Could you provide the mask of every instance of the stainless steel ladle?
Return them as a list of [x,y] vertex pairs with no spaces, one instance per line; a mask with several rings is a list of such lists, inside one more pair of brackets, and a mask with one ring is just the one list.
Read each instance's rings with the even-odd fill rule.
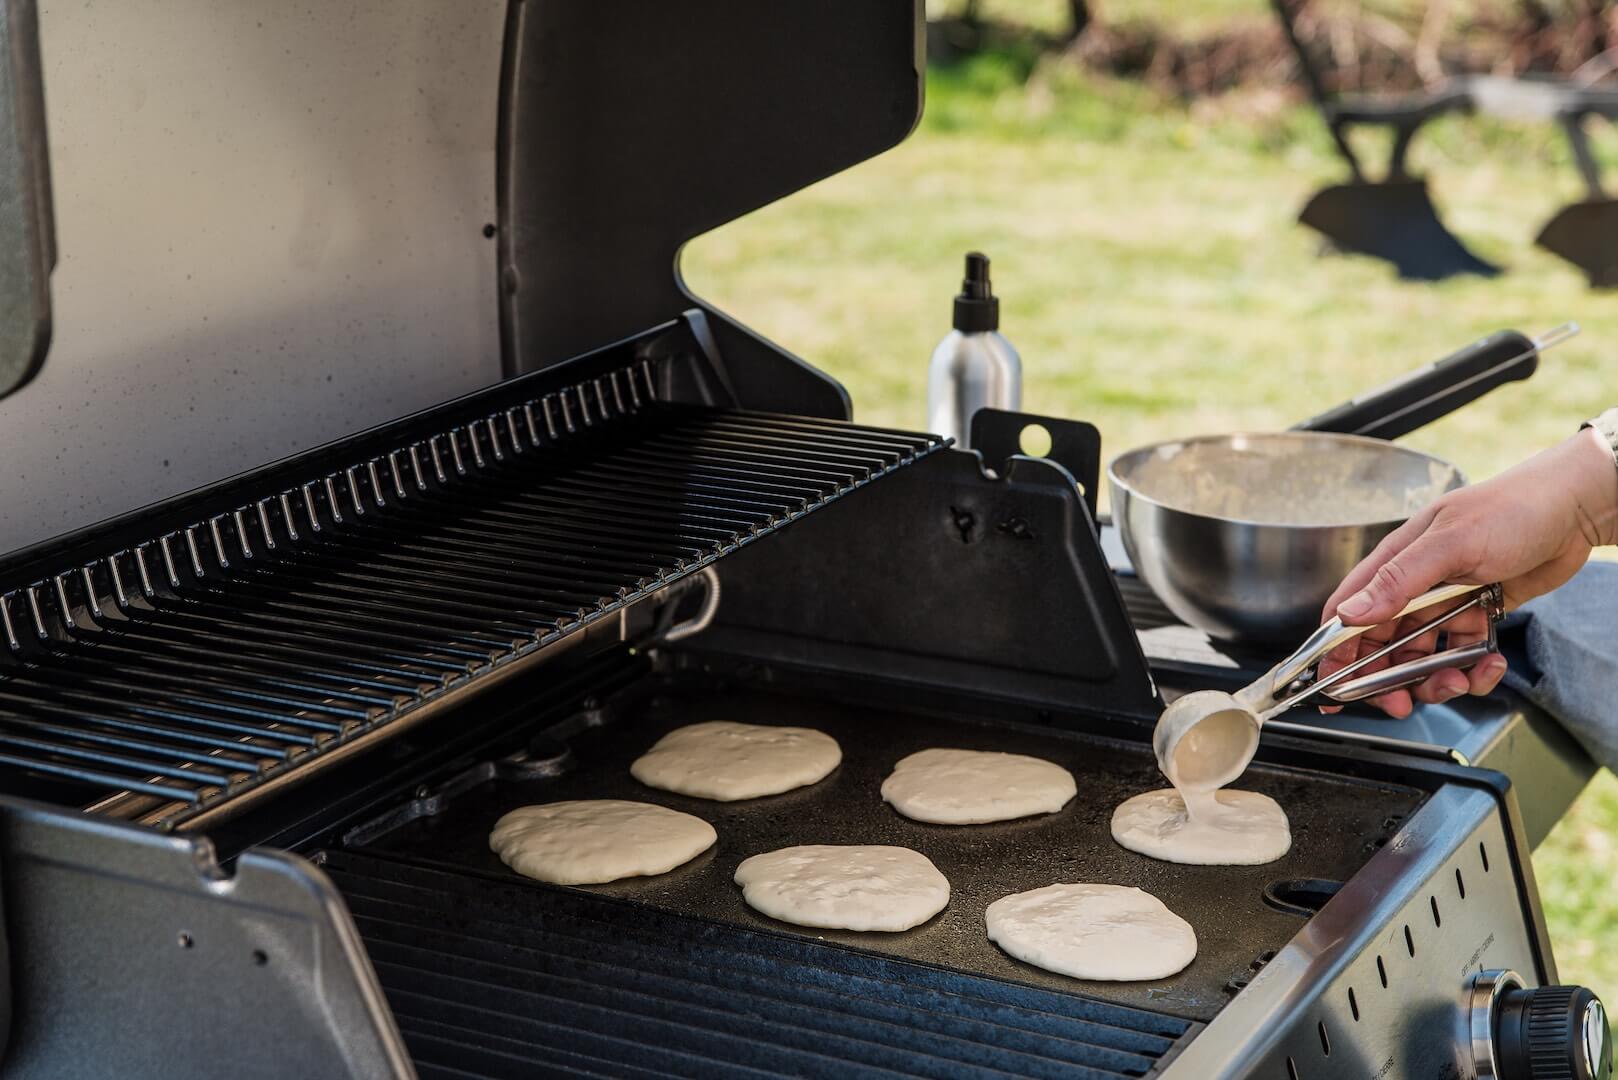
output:
[[[1317,665],[1335,649],[1365,633],[1371,626],[1345,626],[1336,618],[1321,626],[1295,651],[1258,680],[1234,694],[1213,690],[1197,691],[1178,698],[1163,712],[1154,731],[1153,744],[1159,767],[1177,785],[1194,790],[1213,790],[1239,777],[1255,754],[1262,724],[1293,707],[1304,704],[1353,702],[1416,683],[1445,668],[1465,669],[1498,652],[1495,629],[1504,609],[1501,585],[1446,585],[1428,592],[1407,604],[1397,619],[1456,599],[1464,601],[1367,655],[1321,678]],[[1488,613],[1487,639],[1356,677],[1358,671],[1469,610],[1481,607]]]

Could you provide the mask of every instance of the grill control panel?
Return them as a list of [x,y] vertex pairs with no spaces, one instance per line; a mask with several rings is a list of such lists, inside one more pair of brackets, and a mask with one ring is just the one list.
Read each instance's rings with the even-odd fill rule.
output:
[[1320,996],[1312,1023],[1302,1023],[1275,1067],[1251,1075],[1278,1080],[1321,1080],[1346,1076],[1379,1080],[1471,1080],[1472,1070],[1464,992],[1479,970],[1518,966],[1532,973],[1533,959],[1504,831],[1496,815],[1491,815],[1382,927],[1375,942]]
[[1482,1080],[1496,1075],[1521,1080],[1542,1074],[1483,1073],[1474,1066],[1471,989],[1481,972],[1520,971],[1523,987],[1538,982],[1537,958],[1513,851],[1495,795],[1480,789],[1446,786],[1411,816],[1404,829],[1321,909],[1163,1074],[1167,1078],[1252,1078],[1258,1080]]

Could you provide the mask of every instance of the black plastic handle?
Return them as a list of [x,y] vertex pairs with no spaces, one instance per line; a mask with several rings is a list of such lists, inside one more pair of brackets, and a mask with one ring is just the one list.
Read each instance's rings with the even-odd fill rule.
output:
[[1477,399],[1504,383],[1529,378],[1537,368],[1540,352],[1533,341],[1518,331],[1498,331],[1444,358],[1294,426],[1293,430],[1346,433],[1392,440],[1420,428]]

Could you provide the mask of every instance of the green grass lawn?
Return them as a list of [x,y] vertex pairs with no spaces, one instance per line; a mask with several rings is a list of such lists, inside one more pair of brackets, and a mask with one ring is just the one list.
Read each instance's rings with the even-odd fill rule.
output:
[[[1419,139],[1415,154],[1451,227],[1481,254],[1510,267],[1499,280],[1460,279],[1436,285],[1403,283],[1381,262],[1326,256],[1293,218],[1311,190],[1344,174],[1312,113],[1252,96],[1187,110],[1135,88],[1041,68],[1028,87],[1015,61],[991,57],[930,76],[928,113],[914,137],[884,156],[696,241],[683,263],[692,288],[845,382],[866,422],[921,427],[926,367],[932,346],[946,331],[963,252],[978,247],[992,255],[1005,331],[1023,353],[1026,410],[1091,420],[1112,450],[1189,432],[1280,428],[1500,327],[1536,333],[1572,318],[1585,333],[1546,356],[1537,375],[1407,439],[1482,478],[1567,434],[1583,419],[1618,400],[1618,295],[1589,291],[1580,275],[1530,244],[1545,218],[1579,192],[1565,148],[1550,129],[1466,120],[1447,121]],[[1534,859],[1563,975],[1618,997],[1618,783],[1603,773]],[[1210,13],[1263,11],[1257,3],[1209,2]],[[1027,1],[1054,25],[1061,9],[1046,0]]]

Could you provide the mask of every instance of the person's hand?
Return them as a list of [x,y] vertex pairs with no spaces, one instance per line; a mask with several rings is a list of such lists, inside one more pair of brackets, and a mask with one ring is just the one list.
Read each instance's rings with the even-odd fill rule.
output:
[[[1595,546],[1618,542],[1618,474],[1610,447],[1595,430],[1589,429],[1489,480],[1442,496],[1389,535],[1348,575],[1324,606],[1323,623],[1336,615],[1346,625],[1373,625],[1356,641],[1342,647],[1321,663],[1324,676],[1432,619],[1442,609],[1428,609],[1391,623],[1406,603],[1441,583],[1482,584],[1502,582],[1508,610],[1563,584],[1583,566]],[[1411,688],[1392,691],[1371,701],[1395,717],[1407,716],[1414,701],[1442,702],[1464,693],[1487,694],[1497,685],[1507,669],[1504,657],[1491,655],[1468,672],[1445,668]],[[1484,639],[1487,631],[1487,613],[1475,608],[1444,625],[1451,647]],[[1433,652],[1439,631],[1432,631],[1356,674],[1364,674]]]

